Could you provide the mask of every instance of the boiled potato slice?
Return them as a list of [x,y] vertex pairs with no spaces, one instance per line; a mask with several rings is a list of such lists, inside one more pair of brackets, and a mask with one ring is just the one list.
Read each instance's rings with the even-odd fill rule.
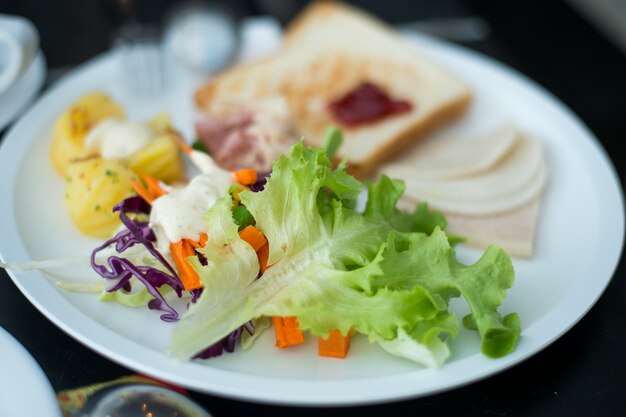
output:
[[68,165],[74,159],[84,158],[91,152],[84,147],[84,139],[90,128],[100,121],[110,117],[125,118],[125,111],[121,106],[104,93],[100,92],[94,92],[82,96],[63,112],[56,122],[53,131],[52,145],[50,151],[50,156],[54,167],[59,174],[66,176]]
[[162,133],[153,139],[145,148],[126,159],[126,161],[131,168],[136,171],[148,174],[164,182],[169,183],[182,180],[185,176],[185,168],[181,153],[177,145],[169,133]]
[[185,175],[185,167],[182,154],[174,138],[172,129],[171,120],[168,114],[162,113],[151,119],[148,123],[155,132],[155,136],[146,147],[127,158],[126,161],[130,167],[137,172],[146,173],[166,183],[170,183],[184,179]]
[[65,198],[65,204],[69,214],[74,223],[81,232],[92,237],[106,238],[111,236],[120,224],[119,214],[112,212],[113,207],[122,200],[135,194],[131,184],[133,180],[138,181],[138,177],[131,168],[121,161],[103,159],[97,157],[69,163],[67,169],[67,184]]

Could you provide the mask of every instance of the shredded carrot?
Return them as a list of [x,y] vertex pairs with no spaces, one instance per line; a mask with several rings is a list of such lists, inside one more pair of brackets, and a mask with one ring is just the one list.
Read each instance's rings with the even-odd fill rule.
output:
[[269,245],[270,244],[266,243],[257,251],[258,261],[259,261],[260,269],[261,274],[265,273],[265,272],[268,268],[269,249]]
[[132,182],[131,180],[131,185],[136,192],[141,197],[147,202],[151,204],[154,201],[155,197],[143,184],[141,184],[137,181],[133,180]]
[[241,169],[233,172],[237,181],[241,184],[246,185],[251,185],[257,182],[257,174],[256,170],[252,169]]
[[239,232],[241,238],[245,241],[249,243],[257,253],[261,273],[264,273],[267,268],[268,268],[267,263],[269,256],[269,246],[268,242],[266,238],[261,231],[259,231],[254,225],[249,225]]
[[131,185],[136,192],[140,196],[150,204],[157,198],[167,193],[160,184],[157,179],[145,173],[137,173],[142,179],[145,184],[146,185],[142,184],[135,180],[131,181]]
[[[208,235],[205,233],[201,233],[197,242],[191,239],[182,239],[176,242],[170,242],[170,250],[174,261],[178,271],[179,277],[185,289],[189,291],[201,288],[202,284],[198,274],[187,260],[187,258],[196,254],[194,250],[205,246],[208,240]],[[157,179],[148,174],[139,172],[139,175],[145,183],[145,186],[137,181],[132,181],[131,185],[139,195],[151,204],[157,198],[168,193],[161,185]],[[183,143],[179,136],[173,135]]]
[[170,243],[170,250],[175,263],[177,267],[180,279],[185,289],[189,291],[196,289],[201,288],[202,284],[200,278],[197,273],[187,261],[187,258],[195,254],[194,246],[189,239],[182,239],[179,241]]
[[267,242],[267,240],[261,231],[259,231],[254,225],[249,225],[239,232],[240,237],[254,248],[255,252],[258,252]]
[[192,247],[196,249],[205,247],[208,240],[208,236],[206,233],[202,232],[203,233],[200,233],[199,239],[197,242],[192,240],[188,240]]
[[150,192],[157,197],[159,197],[167,193],[162,187],[157,179],[148,174],[144,173],[139,173],[140,177],[144,180]]
[[273,318],[276,340],[276,346],[280,348],[284,348],[302,343],[304,342],[304,336],[302,331],[300,328],[296,317],[291,316],[287,317],[281,317],[275,316]]
[[329,332],[328,338],[325,339],[318,335],[318,352],[319,356],[332,357],[342,359],[346,357],[350,346],[350,334],[344,335],[338,330],[333,330]]
[[[302,343],[304,342],[304,335],[298,324],[296,317],[280,317],[276,316],[272,318],[275,330],[276,346],[280,348],[284,348]],[[261,275],[268,269],[269,247],[267,239],[255,226],[249,225],[239,232],[241,238],[250,244],[257,253]]]
[[170,135],[174,140],[181,150],[187,154],[192,154],[193,150],[184,140],[177,132],[171,130]]

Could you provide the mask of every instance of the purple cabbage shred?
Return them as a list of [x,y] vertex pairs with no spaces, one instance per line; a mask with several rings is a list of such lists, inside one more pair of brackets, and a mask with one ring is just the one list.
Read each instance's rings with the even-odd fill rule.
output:
[[[108,292],[112,292],[121,289],[130,290],[129,280],[134,276],[142,283],[154,298],[148,304],[148,308],[162,311],[161,319],[167,322],[177,321],[179,316],[176,310],[168,304],[158,289],[165,285],[170,286],[176,293],[179,299],[182,295],[184,288],[175,270],[153,245],[157,239],[147,222],[136,221],[129,218],[126,213],[140,213],[149,214],[150,205],[140,197],[136,196],[125,199],[113,208],[114,213],[119,211],[121,220],[126,228],[93,250],[91,257],[91,264],[94,270],[102,277],[114,282]],[[115,243],[115,249],[119,254],[136,244],[142,244],[165,268],[170,274],[150,266],[137,266],[127,259],[116,256],[110,256],[107,260],[108,267],[97,263],[95,258],[99,252]]]
[[192,358],[198,359],[207,359],[219,356],[225,351],[229,353],[234,352],[237,341],[245,329],[250,335],[254,335],[254,325],[249,321],[243,325],[236,329],[219,341],[201,351]]
[[196,303],[201,295],[203,291],[204,288],[199,288],[197,289],[191,290],[190,292],[192,295],[191,303]]
[[[102,277],[114,282],[108,292],[120,290],[131,291],[130,280],[133,276],[139,280],[154,298],[148,304],[148,308],[164,312],[160,318],[167,322],[173,322],[179,320],[179,314],[174,308],[170,306],[158,290],[164,285],[170,286],[180,299],[184,288],[175,270],[171,265],[153,245],[156,240],[156,236],[147,222],[137,221],[128,217],[126,213],[139,213],[150,214],[150,205],[138,195],[124,200],[113,208],[113,212],[119,212],[120,218],[126,229],[121,231],[92,251],[91,260],[92,268]],[[169,274],[153,267],[147,266],[137,266],[127,259],[114,255],[107,258],[107,265],[98,264],[96,260],[97,254],[111,245],[115,245],[116,252],[121,253],[135,245],[140,243],[162,264]],[[204,359],[219,356],[225,351],[231,353],[235,350],[236,342],[245,329],[252,336],[255,328],[250,320],[219,341],[199,352],[194,358]],[[263,190],[269,173],[259,174],[257,182],[251,186],[251,190],[255,192]],[[192,296],[191,303],[197,302],[203,292],[203,288],[190,291]]]
[[267,180],[271,173],[270,172],[266,172],[264,173],[258,173],[257,176],[257,180],[255,183],[250,186],[250,190],[254,192],[258,192],[264,190]]

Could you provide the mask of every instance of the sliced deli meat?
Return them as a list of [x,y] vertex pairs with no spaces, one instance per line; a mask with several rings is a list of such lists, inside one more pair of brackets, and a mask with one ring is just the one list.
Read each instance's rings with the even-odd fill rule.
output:
[[540,198],[535,198],[523,206],[511,211],[486,217],[481,217],[452,214],[445,215],[448,223],[447,232],[463,236],[467,239],[466,243],[474,247],[485,248],[492,244],[502,247],[512,256],[523,258],[529,258],[533,254],[536,227],[539,218],[540,204]]
[[540,195],[547,179],[547,170],[543,161],[525,181],[509,191],[504,188],[498,189],[498,193],[490,192],[487,183],[472,183],[468,182],[467,186],[474,192],[474,196],[468,193],[455,198],[453,194],[436,196],[413,189],[411,181],[407,181],[406,195],[417,201],[427,201],[431,207],[449,213],[463,214],[473,216],[487,216],[507,212],[518,208]]
[[416,197],[424,195],[436,197],[447,200],[471,200],[489,198],[518,191],[528,184],[541,168],[543,157],[541,145],[530,137],[520,135],[518,142],[512,151],[498,164],[494,166],[489,170],[478,175],[470,175],[449,180],[425,179],[416,178],[414,168],[408,164],[398,165],[388,165],[383,172],[392,177],[404,178],[407,183],[407,190]]
[[480,174],[449,180],[422,179],[416,178],[409,164],[396,165],[392,164],[386,166],[382,172],[389,176],[406,180],[406,195],[416,201],[427,201],[430,206],[445,212],[481,216],[506,212],[520,207],[539,195],[547,179],[547,171],[541,144],[530,136],[520,134],[517,143],[505,158],[489,170]]
[[[406,188],[403,204],[406,209],[420,202],[427,202],[429,206],[444,213],[448,223],[447,231],[464,237],[469,246],[484,248],[491,244],[500,246],[513,256],[524,258],[532,256],[534,240],[539,219],[541,198],[548,179],[548,168],[542,144],[533,137],[518,131],[510,125],[472,141],[444,140],[437,144],[420,148],[420,153],[415,152],[415,164],[411,164],[410,154],[399,163],[386,165],[381,171],[389,176],[405,180]],[[463,176],[450,178],[440,173],[465,172]],[[480,165],[489,167],[481,171],[469,169]],[[501,143],[493,138],[504,138],[509,143]],[[472,148],[464,145],[471,142],[477,145]],[[437,162],[443,165],[439,168],[435,167]],[[467,155],[467,162],[462,160]]]
[[282,155],[287,155],[291,146],[297,142],[299,135],[291,120],[291,116],[286,102],[283,97],[277,96],[256,101],[242,102],[226,102],[219,105],[214,113],[204,115],[196,124],[196,132],[199,139],[209,151],[219,166],[229,169],[237,169],[250,168],[262,172],[271,172],[272,163]]
[[431,140],[413,148],[410,152],[384,168],[403,175],[409,170],[411,178],[423,180],[444,180],[464,178],[488,171],[503,160],[512,150],[517,143],[520,136],[518,130],[511,124],[507,124],[486,134],[473,138],[462,138],[452,137],[439,140]]

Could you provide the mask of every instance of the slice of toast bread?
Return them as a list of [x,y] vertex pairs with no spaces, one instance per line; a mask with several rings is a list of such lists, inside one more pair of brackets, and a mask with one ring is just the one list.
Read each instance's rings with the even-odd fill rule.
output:
[[[275,54],[263,59],[226,70],[197,90],[195,97],[198,108],[209,113],[223,102],[247,102],[278,95],[285,97],[296,126],[307,144],[321,147],[327,125],[334,125],[344,129],[344,140],[339,156],[348,158],[350,173],[365,179],[381,163],[400,153],[432,129],[462,113],[471,101],[471,90],[459,79],[413,50],[389,26],[364,12],[339,2],[312,2],[286,30],[283,45]],[[333,117],[327,106],[367,82],[377,86],[393,99],[408,101],[412,107],[410,111],[385,117],[380,120],[353,127],[343,126]]]

